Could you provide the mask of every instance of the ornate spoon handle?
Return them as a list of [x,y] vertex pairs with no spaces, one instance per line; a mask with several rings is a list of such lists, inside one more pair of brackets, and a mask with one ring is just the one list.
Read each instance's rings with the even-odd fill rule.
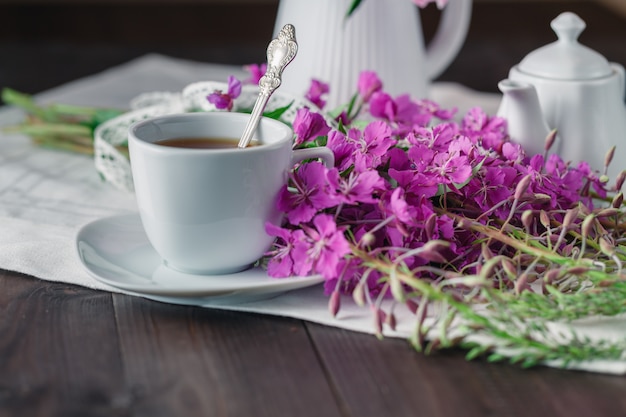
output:
[[277,38],[272,40],[269,45],[267,51],[267,59],[268,67],[266,73],[259,81],[260,92],[252,111],[251,116],[238,144],[239,149],[247,147],[258,125],[264,109],[267,104],[272,93],[280,86],[282,73],[284,69],[294,58],[297,52],[298,47],[295,36],[295,29],[293,25],[287,24],[280,31]]

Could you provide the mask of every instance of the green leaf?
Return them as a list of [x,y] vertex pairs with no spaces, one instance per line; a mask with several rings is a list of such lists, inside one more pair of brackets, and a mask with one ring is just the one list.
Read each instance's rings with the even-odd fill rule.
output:
[[347,19],[350,17],[359,6],[360,5],[362,0],[353,0],[351,4],[350,5],[345,17]]
[[487,359],[488,362],[498,362],[503,360],[506,359],[506,356],[497,353],[493,353],[489,355]]
[[266,117],[274,119],[280,119],[285,112],[293,105],[294,101],[293,101],[288,104],[288,105],[274,109],[274,110],[266,112],[263,115]]
[[476,345],[476,346],[469,350],[465,357],[467,361],[472,360],[473,360],[480,356],[484,354],[490,349],[489,346],[483,345]]

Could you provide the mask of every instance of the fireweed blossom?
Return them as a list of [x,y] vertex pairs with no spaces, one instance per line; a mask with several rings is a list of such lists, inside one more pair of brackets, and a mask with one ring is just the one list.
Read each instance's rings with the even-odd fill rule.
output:
[[224,93],[220,90],[217,90],[207,96],[207,100],[214,105],[218,109],[231,111],[233,108],[234,100],[240,96],[242,87],[242,83],[238,79],[233,76],[229,76],[228,81],[228,89],[226,93]]
[[374,203],[377,201],[374,197],[374,192],[385,189],[385,182],[377,171],[373,170],[362,172],[353,171],[342,177],[336,168],[328,171],[328,181],[330,186],[334,188],[337,200],[343,204]]
[[328,84],[318,80],[313,79],[307,92],[304,97],[309,100],[319,108],[322,109],[325,107],[326,103],[324,96],[328,94],[330,90]]
[[318,137],[327,135],[330,129],[322,115],[318,113],[312,112],[307,108],[302,108],[297,111],[293,124],[293,129],[296,136],[295,143],[298,145],[309,141],[314,140]]
[[327,177],[328,169],[322,164],[318,162],[312,162],[301,165],[297,170],[290,174],[290,183],[293,187],[292,191],[287,184],[281,190],[278,198],[277,207],[280,210],[286,212],[288,221],[294,225],[298,225],[310,221],[319,210],[331,207],[336,205],[336,197],[333,190],[330,187]]
[[325,214],[319,214],[312,220],[312,225],[302,226],[305,236],[297,241],[294,246],[293,253],[294,267],[295,271],[298,275],[307,275],[312,271],[321,274],[327,279],[337,278],[338,274],[337,267],[341,259],[350,252],[350,247],[349,243],[345,237],[342,229],[338,227],[331,215]]
[[376,72],[370,71],[362,71],[359,76],[357,84],[357,87],[359,95],[364,102],[368,102],[372,95],[382,89],[382,83]]
[[246,84],[258,85],[259,81],[266,72],[267,70],[267,66],[266,62],[261,64],[253,64],[244,66],[244,70],[245,70],[250,74],[249,78],[245,80]]
[[267,223],[265,226],[266,234],[277,238],[271,251],[266,254],[270,259],[268,263],[268,274],[271,276],[292,276],[296,274],[294,267],[294,261],[292,254],[295,243],[301,241],[304,237],[304,232],[298,229],[294,230],[286,229]]
[[354,141],[356,150],[354,154],[355,160],[355,169],[362,172],[371,169],[376,169],[383,163],[383,159],[387,152],[396,142],[391,136],[391,130],[389,126],[383,122],[379,121],[374,121],[367,125],[363,131],[361,136]]
[[[485,224],[497,224],[507,219],[512,224],[521,225],[523,211],[534,213],[554,209],[555,216],[582,203],[589,209],[593,207],[591,193],[606,196],[605,185],[586,163],[568,164],[555,155],[527,155],[519,144],[510,141],[504,119],[489,116],[479,108],[471,109],[458,122],[453,120],[455,110],[446,110],[429,100],[414,100],[406,95],[393,98],[375,83],[375,74],[362,74],[362,84],[357,88],[362,100],[369,95],[369,101],[361,108],[363,118],[338,127],[329,126],[320,115],[309,109],[300,109],[293,124],[296,135],[296,148],[325,145],[335,154],[335,166],[328,168],[316,161],[305,161],[294,168],[278,197],[277,208],[285,214],[282,228],[268,227],[268,233],[277,238],[275,246],[269,253],[268,274],[274,276],[321,274],[325,279],[325,293],[341,290],[349,293],[363,284],[370,297],[387,294],[389,290],[381,273],[371,269],[371,258],[402,263],[410,268],[429,267],[419,274],[425,279],[437,279],[431,268],[444,267],[446,271],[479,272],[478,259],[482,259],[481,246],[475,243],[485,237],[458,225],[458,215]],[[514,193],[523,177],[530,183],[517,202]],[[429,243],[435,240],[446,241],[445,248],[434,254]],[[361,258],[363,251],[368,254],[369,262]]]

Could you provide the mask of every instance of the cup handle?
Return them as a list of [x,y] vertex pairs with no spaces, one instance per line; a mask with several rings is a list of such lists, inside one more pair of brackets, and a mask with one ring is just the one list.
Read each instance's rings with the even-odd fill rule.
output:
[[324,165],[328,168],[334,167],[335,158],[333,152],[329,148],[322,146],[318,147],[302,149],[297,149],[292,152],[292,157],[291,161],[292,165],[307,159],[321,159]]

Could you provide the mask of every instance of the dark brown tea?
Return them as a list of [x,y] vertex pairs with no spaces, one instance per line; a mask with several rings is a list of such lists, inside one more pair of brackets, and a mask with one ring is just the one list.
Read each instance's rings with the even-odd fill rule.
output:
[[[207,138],[186,137],[182,138],[175,138],[156,141],[155,144],[163,146],[182,148],[207,149],[222,149],[237,148],[239,139],[227,138]],[[260,145],[257,141],[253,141],[247,146],[251,147]]]

